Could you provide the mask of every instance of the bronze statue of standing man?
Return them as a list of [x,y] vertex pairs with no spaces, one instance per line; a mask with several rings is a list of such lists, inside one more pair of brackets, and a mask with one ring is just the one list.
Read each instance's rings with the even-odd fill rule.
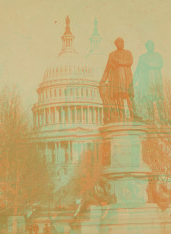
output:
[[147,52],[143,54],[139,57],[139,61],[134,75],[135,90],[137,95],[136,94],[136,99],[138,103],[138,108],[139,106],[141,116],[144,120],[148,120],[151,124],[155,122],[155,109],[154,103],[156,103],[157,109],[160,119],[160,121],[164,122],[168,120],[167,119],[164,103],[163,81],[162,78],[161,70],[163,66],[163,61],[162,57],[160,53],[154,51],[155,46],[153,41],[152,40],[148,40],[145,45]]
[[[130,51],[124,49],[124,42],[122,38],[118,38],[114,41],[117,49],[109,54],[108,62],[107,63],[102,79],[100,83],[100,87],[99,91],[104,105],[104,119],[105,123],[109,123],[119,121],[124,121],[126,116],[125,104],[124,100],[126,100],[129,111],[130,118],[136,117],[136,113],[134,99],[134,93],[131,67],[133,63],[133,59],[132,54]],[[108,84],[105,83],[108,82]]]

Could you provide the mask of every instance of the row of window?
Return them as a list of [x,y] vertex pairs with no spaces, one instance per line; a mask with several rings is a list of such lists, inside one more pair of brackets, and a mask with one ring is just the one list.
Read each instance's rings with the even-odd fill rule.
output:
[[[79,155],[78,160],[79,164],[82,161],[83,164],[89,166],[99,162],[99,144],[89,143],[86,145],[78,144],[75,150],[76,150]],[[49,154],[45,156],[45,155],[42,151],[42,155],[44,158],[45,161],[46,159],[49,163],[53,164],[57,164],[56,163],[60,165],[62,163],[66,164],[70,159],[72,162],[73,158],[73,147],[71,143],[70,148],[69,150],[68,145],[66,145],[67,147],[65,148],[61,147],[60,149],[60,153],[58,150],[57,155],[57,159],[56,157],[55,148],[51,148],[48,153]],[[88,152],[89,149],[90,154],[86,154],[85,152]]]
[[44,90],[44,91],[39,93],[39,102],[53,98],[64,96],[69,97],[69,96],[72,97],[92,97],[92,98],[99,95],[99,93],[98,89],[82,88],[60,88],[58,89],[54,89]]

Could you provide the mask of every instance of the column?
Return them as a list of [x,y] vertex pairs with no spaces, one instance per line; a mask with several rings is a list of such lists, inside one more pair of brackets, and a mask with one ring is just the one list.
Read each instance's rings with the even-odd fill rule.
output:
[[57,143],[55,141],[55,163],[57,163],[58,159],[58,152]]
[[81,106],[78,106],[77,114],[78,118],[78,122],[81,123]]
[[42,125],[45,125],[45,112],[44,114],[45,110],[43,108],[42,111]]
[[61,124],[61,109],[62,108],[58,107],[58,114],[59,120],[59,124]]
[[36,128],[38,125],[38,111],[36,111]]
[[52,118],[53,120],[53,113],[52,108],[49,108],[49,114],[50,118],[49,116],[50,122],[51,125],[53,123]]
[[60,108],[58,106],[57,111],[57,122],[60,123]]
[[54,107],[55,109],[55,123],[57,123],[57,111],[56,107]]
[[58,147],[58,163],[62,162],[61,161],[61,144],[59,140]]
[[59,107],[56,107],[56,121],[58,124],[60,119],[59,118],[60,113],[59,112]]
[[81,122],[82,124],[84,120],[83,119],[83,106],[81,106]]
[[86,105],[85,108],[85,123],[88,123],[88,109]]
[[49,115],[49,107],[47,110],[47,123],[48,125],[50,121],[48,120],[50,120]]
[[37,154],[39,151],[39,146],[37,142],[36,144],[36,148]]
[[98,143],[97,141],[96,145],[97,159],[97,163],[100,163],[101,165],[101,154],[100,156],[101,153],[99,149],[99,146],[100,144],[98,139]]
[[44,107],[43,114],[43,124],[46,125],[46,114],[45,109]]
[[53,122],[53,112],[52,108],[49,108],[50,120],[50,124],[54,123]]
[[38,115],[38,126],[42,125],[41,124],[40,117],[40,110],[37,111]]
[[69,161],[70,163],[71,161],[71,145],[69,144],[71,144],[69,140],[68,145],[68,153],[69,159],[68,157]]
[[40,126],[40,111],[39,110],[37,111],[38,117],[38,126]]
[[40,111],[40,124],[42,127],[42,108]]
[[77,164],[78,162],[78,153],[79,155],[78,150],[78,143],[75,141],[73,141],[72,148],[73,162]]
[[36,125],[36,119],[35,110],[33,113],[33,122],[35,128]]
[[47,142],[45,142],[45,146],[44,157],[45,163],[47,161],[47,157],[48,149]]
[[77,122],[77,109],[75,105],[75,117],[74,115],[75,119],[75,125]]
[[98,108],[98,123],[100,123],[100,108],[98,106],[97,110]]
[[84,160],[84,142],[81,142],[81,149],[80,160],[81,165],[82,164]]
[[103,108],[100,108],[100,123],[104,122],[103,121]]
[[94,115],[96,115],[95,111],[95,107],[93,107],[92,117],[93,119],[92,120],[94,124],[95,122],[96,116]]
[[70,123],[72,122],[71,119],[72,121],[71,117],[71,113],[70,106],[68,106],[68,123]]
[[93,123],[93,107],[90,107],[90,123]]
[[61,107],[61,123],[64,123],[64,118],[63,111],[63,107]]
[[94,163],[96,167],[97,161],[97,144],[95,140],[94,147]]
[[52,110],[52,124],[56,123],[55,122],[55,107],[53,107]]
[[98,123],[98,107],[96,107],[95,110],[96,116],[96,120],[95,121],[97,125]]
[[88,92],[88,97],[91,98],[91,89],[89,87]]
[[90,120],[90,108],[88,104],[88,123],[92,122]]
[[62,108],[63,112],[63,119],[64,119],[63,123],[66,124],[66,119],[65,110],[66,109]]

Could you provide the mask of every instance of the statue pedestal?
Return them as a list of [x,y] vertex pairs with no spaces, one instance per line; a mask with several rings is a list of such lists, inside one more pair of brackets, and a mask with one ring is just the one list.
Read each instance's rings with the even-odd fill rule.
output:
[[115,193],[118,208],[133,208],[143,206],[145,206],[145,204],[148,200],[147,193],[148,179],[150,172],[148,165],[143,161],[142,148],[142,142],[146,135],[147,130],[147,126],[142,123],[136,122],[129,122],[123,123],[109,124],[100,129],[103,141],[102,154],[103,155],[102,160],[104,168],[103,173],[109,180],[111,184],[112,192]]
[[137,173],[141,172],[144,173],[149,172],[148,166],[143,162],[142,147],[142,142],[148,130],[147,126],[141,123],[135,122],[130,122],[128,123],[123,123],[109,124],[104,127],[100,129],[103,140],[103,152],[104,172],[105,174],[122,173],[133,172]]

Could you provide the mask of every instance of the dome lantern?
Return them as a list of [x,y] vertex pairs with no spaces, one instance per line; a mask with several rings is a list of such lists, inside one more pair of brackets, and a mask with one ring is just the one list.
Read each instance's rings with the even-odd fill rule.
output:
[[59,55],[59,56],[65,53],[76,53],[74,46],[74,41],[75,37],[72,34],[70,30],[70,20],[68,16],[66,18],[66,24],[65,31],[62,37],[61,36],[62,40],[62,49]]
[[90,53],[99,52],[100,50],[100,46],[102,39],[102,38],[99,33],[98,30],[98,21],[96,17],[94,20],[94,30],[92,35],[89,40],[90,40]]

